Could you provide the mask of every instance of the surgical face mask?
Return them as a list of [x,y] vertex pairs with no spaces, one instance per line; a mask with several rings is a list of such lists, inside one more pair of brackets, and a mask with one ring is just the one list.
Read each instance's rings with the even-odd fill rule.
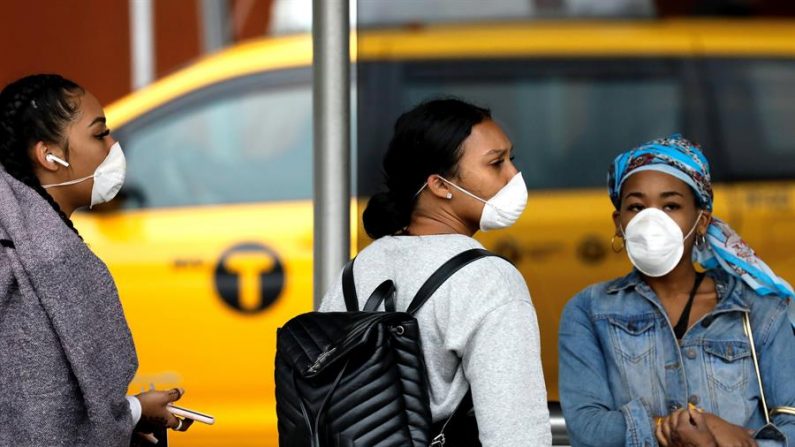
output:
[[[91,178],[94,178],[90,207],[103,203],[108,202],[114,198],[123,185],[126,173],[126,161],[120,145],[117,141],[111,148],[108,155],[96,169],[92,175],[56,184],[41,185],[46,189],[54,187],[67,186],[80,183]],[[69,163],[59,159],[53,155],[47,155],[48,159],[51,158],[58,163],[68,167]]]
[[521,173],[517,173],[511,180],[490,199],[485,200],[475,195],[440,176],[439,178],[464,193],[485,204],[480,219],[480,230],[485,231],[510,227],[515,223],[521,215],[526,206],[528,195],[526,186]]
[[646,208],[637,214],[622,231],[628,256],[633,265],[641,272],[650,277],[661,277],[671,272],[681,260],[684,252],[684,241],[692,235],[702,214],[701,210],[696,221],[686,236],[684,236],[678,224],[662,210],[655,208]]

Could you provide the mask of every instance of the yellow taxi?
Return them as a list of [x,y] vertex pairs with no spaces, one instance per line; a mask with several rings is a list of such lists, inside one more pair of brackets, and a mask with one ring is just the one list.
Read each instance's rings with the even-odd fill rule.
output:
[[[485,246],[512,259],[528,281],[541,327],[543,359],[551,409],[557,414],[557,333],[559,316],[566,301],[584,286],[626,273],[630,267],[624,253],[611,252],[612,210],[605,188],[606,167],[618,152],[654,137],[679,132],[703,144],[712,163],[717,186],[716,214],[733,225],[781,276],[795,281],[795,101],[795,22],[672,20],[635,22],[539,22],[436,26],[364,31],[357,35],[355,77],[355,214],[379,185],[380,162],[397,115],[425,98],[454,95],[490,108],[515,143],[517,163],[529,187],[528,209],[514,228],[478,235]],[[171,435],[173,446],[277,446],[273,371],[276,329],[292,316],[312,309],[312,134],[311,35],[300,35],[249,42],[206,58],[105,108],[109,123],[128,156],[128,178],[120,197],[102,211],[76,214],[75,223],[91,247],[108,264],[116,280],[140,357],[140,368],[131,392],[150,385],[186,387],[183,405],[216,416],[213,428],[197,424],[188,433]],[[358,224],[352,229],[358,249],[370,242]],[[556,440],[563,442],[565,433],[556,428]]]

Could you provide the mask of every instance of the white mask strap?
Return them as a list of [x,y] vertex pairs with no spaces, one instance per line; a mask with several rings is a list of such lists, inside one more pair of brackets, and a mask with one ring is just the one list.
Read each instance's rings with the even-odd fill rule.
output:
[[703,210],[700,210],[698,215],[696,221],[691,229],[688,233],[683,239],[684,240],[685,240],[691,236],[695,230],[699,222],[701,217],[703,214]]
[[55,184],[42,185],[43,188],[46,189],[54,187],[74,185],[75,184],[80,183],[86,180],[94,177],[93,173],[92,175],[64,182]]
[[462,188],[454,183],[449,181],[443,177],[439,176],[437,177],[440,178],[440,179],[464,193],[477,200],[484,203],[484,204],[488,202],[477,196]]
[[[460,187],[454,183],[450,181],[439,175],[437,175],[438,178],[454,187],[464,193],[470,196],[475,199],[484,203],[488,202],[479,197]],[[422,186],[414,195],[415,199],[428,185],[426,181]]]

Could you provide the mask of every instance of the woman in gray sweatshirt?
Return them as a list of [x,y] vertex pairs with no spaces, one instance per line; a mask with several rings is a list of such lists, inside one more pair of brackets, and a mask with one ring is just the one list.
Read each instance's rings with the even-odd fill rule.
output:
[[78,446],[129,447],[134,428],[148,432],[157,427],[187,427],[168,412],[165,405],[180,398],[182,390],[150,391],[134,397],[125,395],[137,368],[136,353],[114,283],[104,263],[94,255],[78,234],[69,217],[75,209],[111,200],[124,182],[125,158],[106,125],[104,113],[96,98],[73,82],[56,75],[34,75],[7,85],[0,93],[0,445],[27,447]]
[[[424,102],[399,118],[383,164],[386,191],[372,196],[363,215],[365,230],[375,241],[359,253],[354,268],[355,287],[361,305],[384,279],[393,279],[397,288],[395,304],[398,310],[405,310],[423,282],[440,266],[458,253],[483,246],[472,237],[477,231],[504,228],[516,221],[527,203],[527,188],[511,160],[512,143],[491,118],[490,111],[453,99]],[[481,442],[485,446],[539,446],[552,444],[549,417],[541,360],[537,319],[525,281],[514,265],[500,258],[490,256],[471,263],[450,277],[417,313],[429,382],[431,411],[435,423],[450,416],[470,388]],[[340,275],[322,301],[321,311],[345,311]]]

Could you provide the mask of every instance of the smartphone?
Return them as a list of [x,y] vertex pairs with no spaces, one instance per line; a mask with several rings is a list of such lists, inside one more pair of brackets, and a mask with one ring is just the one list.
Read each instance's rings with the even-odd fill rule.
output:
[[214,424],[215,420],[212,416],[200,413],[193,410],[188,409],[176,406],[169,404],[167,408],[169,412],[177,416],[185,418],[204,423],[210,425]]

